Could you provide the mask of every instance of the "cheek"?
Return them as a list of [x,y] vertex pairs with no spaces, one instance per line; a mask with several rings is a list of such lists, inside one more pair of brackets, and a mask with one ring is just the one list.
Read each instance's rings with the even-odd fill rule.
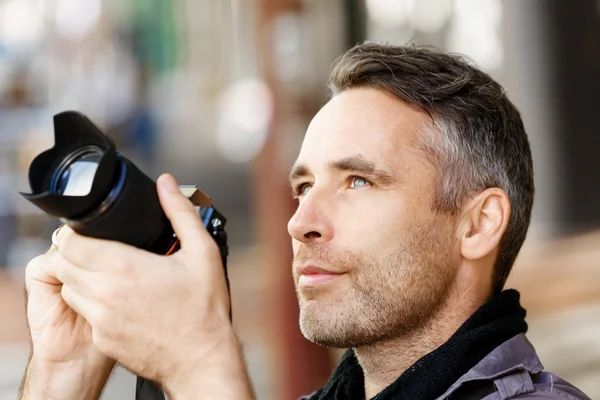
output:
[[347,248],[351,253],[362,254],[373,261],[381,257],[384,257],[387,252],[397,245],[398,238],[401,237],[401,230],[404,225],[403,221],[395,216],[387,215],[380,218],[372,214],[365,219],[351,225],[347,223],[342,228],[338,230],[338,238],[342,243],[338,243],[343,247]]
[[379,233],[378,225],[371,215],[357,215],[357,213],[349,212],[338,219],[335,225],[335,247],[342,247],[347,248],[353,252],[360,251],[369,245],[374,237]]
[[400,209],[406,204],[393,206],[384,204],[379,207],[373,208],[369,216],[363,219],[361,223],[355,225],[351,238],[346,241],[346,246],[353,252],[361,253],[369,263],[385,265],[394,259],[410,257],[426,258],[427,254],[418,254],[422,252],[429,253],[435,250],[435,225],[430,221],[431,215],[423,215],[423,211],[411,209]]
[[362,222],[357,230],[357,235],[360,235],[370,246],[377,247],[386,246],[395,243],[398,238],[402,236],[404,232],[411,230],[411,227],[418,223],[418,217],[415,211],[407,207],[407,204],[397,197],[393,201],[389,202],[383,201],[369,208],[368,214],[362,218]]
[[378,246],[386,242],[386,238],[392,238],[406,223],[406,214],[404,210],[406,205],[397,193],[378,193],[371,197],[367,193],[349,197],[338,202],[335,212],[335,229],[337,238],[344,243],[338,243],[353,249],[367,249]]

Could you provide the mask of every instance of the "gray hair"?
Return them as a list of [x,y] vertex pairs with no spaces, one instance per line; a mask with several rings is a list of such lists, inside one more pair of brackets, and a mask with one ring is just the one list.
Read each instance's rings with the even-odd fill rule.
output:
[[354,47],[341,56],[333,65],[329,79],[329,87],[334,95],[348,89],[359,87],[371,87],[384,91],[429,114],[433,121],[433,129],[425,129],[421,145],[436,166],[439,173],[432,208],[436,211],[454,214],[458,213],[465,200],[488,188],[497,187],[505,191],[511,203],[511,212],[507,228],[500,242],[498,256],[494,267],[493,288],[495,292],[501,291],[526,237],[530,222],[534,196],[533,167],[530,145],[519,112],[509,99],[501,86],[464,56],[445,53],[423,46],[395,46],[366,43]]

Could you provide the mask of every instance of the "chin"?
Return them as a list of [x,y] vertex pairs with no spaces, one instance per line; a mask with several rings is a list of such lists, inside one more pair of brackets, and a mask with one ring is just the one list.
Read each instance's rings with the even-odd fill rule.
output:
[[334,326],[314,326],[314,325],[301,322],[300,327],[302,333],[305,338],[311,342],[324,347],[336,349],[345,349],[355,347],[359,347],[365,344],[365,338],[356,338],[339,331]]
[[324,327],[318,327],[310,326],[305,323],[300,322],[300,328],[303,335],[309,341],[318,345],[330,348],[343,348],[346,347],[339,344],[339,338],[333,337],[331,330]]
[[344,348],[346,342],[343,337],[340,337],[340,320],[340,316],[338,310],[334,307],[329,306],[319,301],[313,300],[308,301],[302,301],[300,309],[300,329],[304,337],[308,340],[319,345],[331,348]]

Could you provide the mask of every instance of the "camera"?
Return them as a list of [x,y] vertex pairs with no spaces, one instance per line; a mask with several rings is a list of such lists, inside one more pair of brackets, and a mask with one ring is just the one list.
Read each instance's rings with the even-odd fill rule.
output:
[[[55,145],[35,157],[29,168],[29,181],[32,193],[19,193],[26,199],[49,215],[56,217],[81,235],[122,242],[157,254],[168,255],[179,250],[179,241],[160,204],[155,182],[142,172],[135,165],[116,149],[114,142],[83,114],[75,111],[66,111],[53,116]],[[226,219],[213,205],[210,197],[196,186],[181,185],[180,190],[193,204],[196,211],[220,249],[225,274],[227,278],[226,262],[228,253],[227,236],[225,229]],[[137,400],[164,399],[164,394],[154,383],[138,377],[136,396]]]

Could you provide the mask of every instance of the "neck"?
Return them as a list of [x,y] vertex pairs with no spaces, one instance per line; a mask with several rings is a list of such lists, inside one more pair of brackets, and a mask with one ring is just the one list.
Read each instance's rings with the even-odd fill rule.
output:
[[354,348],[355,354],[363,370],[365,386],[365,399],[371,399],[392,383],[418,360],[422,357],[436,349],[450,338],[458,329],[487,299],[480,296],[475,296],[467,290],[459,290],[453,288],[444,302],[432,316],[419,328],[404,335],[380,341],[370,345]]

